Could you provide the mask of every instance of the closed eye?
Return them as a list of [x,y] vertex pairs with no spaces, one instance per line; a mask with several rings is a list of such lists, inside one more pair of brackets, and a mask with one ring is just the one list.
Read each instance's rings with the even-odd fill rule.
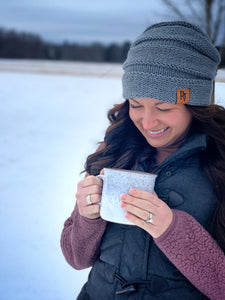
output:
[[170,109],[164,109],[157,107],[157,110],[164,112],[172,110]]
[[142,108],[144,106],[138,105],[130,104],[130,107],[134,109]]

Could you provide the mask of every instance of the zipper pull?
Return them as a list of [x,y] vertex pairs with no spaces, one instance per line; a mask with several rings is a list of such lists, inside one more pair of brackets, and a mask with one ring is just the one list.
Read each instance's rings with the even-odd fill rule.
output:
[[128,294],[132,292],[135,292],[136,290],[135,286],[132,284],[130,285],[129,285],[122,289],[117,291],[116,292],[117,295],[124,294]]

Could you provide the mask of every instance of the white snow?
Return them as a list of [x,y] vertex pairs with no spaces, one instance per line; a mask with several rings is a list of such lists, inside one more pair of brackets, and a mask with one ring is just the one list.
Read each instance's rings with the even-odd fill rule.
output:
[[116,63],[114,64],[106,63],[84,62],[59,61],[55,62],[56,61],[44,60],[30,60],[16,59],[12,60],[8,59],[0,59],[0,70],[5,71],[36,73],[72,75],[84,75],[88,76],[109,77],[117,77],[122,75],[122,71],[121,64]]
[[[81,178],[80,174],[87,155],[94,151],[98,141],[103,139],[104,131],[108,124],[106,113],[111,106],[122,101],[120,75],[108,76],[96,72],[95,76],[77,76],[37,74],[15,70],[10,72],[5,71],[0,72],[0,238],[0,300],[58,300],[75,299],[87,277],[89,270],[76,271],[66,263],[60,248],[60,236],[64,222],[72,211],[75,203],[75,196],[76,184]],[[216,102],[223,105],[225,101],[225,83],[219,82],[216,85]],[[71,68],[69,63],[66,68]]]

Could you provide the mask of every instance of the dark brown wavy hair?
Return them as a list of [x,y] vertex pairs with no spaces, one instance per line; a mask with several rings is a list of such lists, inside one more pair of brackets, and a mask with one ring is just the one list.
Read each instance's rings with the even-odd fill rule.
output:
[[110,125],[106,131],[104,141],[100,143],[100,146],[96,152],[88,156],[85,166],[85,171],[92,175],[98,175],[102,168],[106,167],[110,168],[111,167],[123,169],[130,169],[135,166],[137,166],[139,162],[147,159],[151,162],[155,156],[156,150],[148,144],[146,140],[136,127],[131,120],[129,116],[129,103],[127,99],[126,101],[121,104],[115,105],[108,113],[108,118],[110,122]]
[[221,106],[217,105],[211,105],[206,107],[196,106],[187,106],[188,110],[190,111],[193,117],[192,129],[193,131],[203,133],[207,135],[207,148],[201,152],[201,162],[202,168],[211,182],[214,188],[218,203],[215,212],[214,211],[212,226],[213,234],[218,243],[225,253],[225,108]]
[[[146,140],[133,123],[129,116],[129,102],[127,100],[121,104],[115,105],[108,113],[108,118],[111,124],[106,131],[104,141],[100,143],[98,150],[87,158],[85,166],[85,171],[92,175],[97,175],[105,167],[111,167],[123,169],[130,169],[139,163],[145,161],[150,168],[156,163],[156,149],[149,145]],[[207,149],[201,152],[201,164],[204,171],[213,185],[218,202],[213,218],[213,234],[218,243],[225,253],[225,110],[222,106],[216,105],[211,105],[206,107],[185,105],[193,116],[191,130],[193,132],[205,133],[207,136]]]

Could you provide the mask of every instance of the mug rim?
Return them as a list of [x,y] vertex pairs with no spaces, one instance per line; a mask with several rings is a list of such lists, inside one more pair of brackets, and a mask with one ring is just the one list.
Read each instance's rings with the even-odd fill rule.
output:
[[143,172],[144,171],[129,170],[125,169],[113,168],[107,168],[107,167],[102,169],[106,170],[108,170],[106,169],[115,171],[119,172],[118,171],[120,172],[133,173],[137,174],[150,176],[157,177],[158,175],[153,173]]

